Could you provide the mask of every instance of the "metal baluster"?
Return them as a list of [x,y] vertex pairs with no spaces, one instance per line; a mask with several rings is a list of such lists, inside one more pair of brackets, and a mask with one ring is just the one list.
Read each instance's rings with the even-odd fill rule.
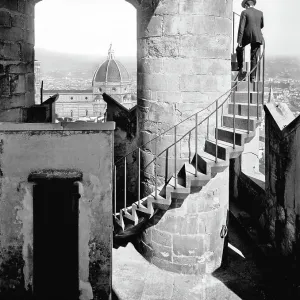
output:
[[248,76],[248,135],[250,132],[250,76]]
[[215,161],[217,164],[218,158],[218,99],[216,102],[216,134],[215,132],[216,138],[216,154]]
[[175,126],[174,129],[174,145],[175,149],[174,154],[174,169],[175,185],[175,190],[177,187],[177,126]]
[[114,214],[116,217],[116,210],[117,206],[116,202],[117,204],[116,197],[116,165],[114,168]]
[[235,35],[235,14],[233,11],[233,52],[231,53],[235,53],[234,45]]
[[[257,121],[259,118],[259,82],[261,81],[256,81],[257,87],[256,85],[257,99]],[[261,65],[261,60],[260,63]]]
[[127,187],[127,159],[125,156],[124,161],[124,210],[125,214],[127,210],[126,205],[127,207],[127,197],[126,193]]
[[138,200],[138,207],[140,207],[140,148],[138,148],[138,196],[137,194]]
[[167,184],[168,178],[168,171],[169,163],[168,158],[169,148],[167,148],[166,153],[166,161],[165,176],[165,184]]
[[236,104],[235,95],[235,91],[233,91],[233,131],[234,129],[233,134],[233,149],[235,149],[236,143]]
[[264,47],[263,60],[263,73],[262,88],[262,103],[264,106],[264,96],[265,80],[265,45],[264,43]]
[[[221,116],[222,121],[223,120],[224,110],[224,104],[226,103],[223,103],[222,105]],[[227,102],[226,100],[225,102]]]
[[157,134],[156,132],[155,145],[155,197],[156,201],[158,199],[157,194]]
[[208,115],[207,124],[207,140],[209,137],[209,117]]
[[197,177],[197,173],[198,159],[198,154],[197,156],[198,148],[198,113],[196,113],[195,118],[195,126],[196,124],[195,129],[195,177]]

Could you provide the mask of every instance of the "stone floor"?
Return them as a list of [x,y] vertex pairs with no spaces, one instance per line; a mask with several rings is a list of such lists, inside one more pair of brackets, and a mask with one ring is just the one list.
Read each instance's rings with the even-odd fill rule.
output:
[[239,227],[234,222],[230,222],[228,239],[230,245],[228,249],[226,263],[223,263],[222,267],[211,275],[201,277],[182,275],[165,271],[160,269],[146,261],[135,249],[132,244],[128,244],[126,248],[121,247],[113,250],[113,282],[114,298],[121,300],[194,300],[228,300],[241,299],[245,300],[280,299],[296,299],[287,295],[281,288],[282,287],[276,278],[273,267],[265,263],[260,256],[256,254],[255,247]]

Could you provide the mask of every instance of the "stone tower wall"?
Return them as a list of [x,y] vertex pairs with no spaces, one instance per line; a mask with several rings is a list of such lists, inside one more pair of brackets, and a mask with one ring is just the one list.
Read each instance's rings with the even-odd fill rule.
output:
[[[155,137],[155,133],[161,133],[196,112],[206,107],[222,94],[230,88],[231,72],[230,49],[232,33],[232,0],[211,0],[207,1],[199,0],[161,0],[149,1],[127,0],[137,8],[137,65],[138,128],[139,144],[141,145]],[[159,149],[164,149],[174,141],[174,131],[159,140]],[[153,143],[144,148],[142,161],[150,161],[153,157],[155,145]],[[179,135],[186,132],[195,125],[195,118],[180,125],[177,131]],[[206,125],[199,128],[200,147],[203,145]],[[151,190],[151,183],[145,179],[142,185],[145,194]],[[187,150],[181,144],[178,148],[181,158],[186,157]],[[207,115],[207,110],[199,115],[199,121]],[[157,162],[160,166],[164,165],[164,158]],[[214,128],[214,120],[210,121],[211,128]],[[158,171],[159,175],[164,176],[164,167],[162,172]],[[168,153],[172,157],[172,150]],[[154,172],[151,167],[149,173]]]
[[22,119],[22,108],[31,106],[35,104],[34,91],[35,88],[34,83],[34,7],[38,0],[5,0],[0,2],[0,121],[11,121],[20,122]]

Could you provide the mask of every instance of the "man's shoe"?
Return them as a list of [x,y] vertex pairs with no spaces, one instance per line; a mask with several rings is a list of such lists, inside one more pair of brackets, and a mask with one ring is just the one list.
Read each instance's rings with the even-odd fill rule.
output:
[[247,72],[239,72],[238,77],[238,81],[245,81],[246,80]]

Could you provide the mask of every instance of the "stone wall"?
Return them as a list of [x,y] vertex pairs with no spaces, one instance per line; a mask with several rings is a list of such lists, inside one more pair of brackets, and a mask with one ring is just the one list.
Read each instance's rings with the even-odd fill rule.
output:
[[193,275],[197,275],[210,274],[219,268],[221,264],[224,246],[224,238],[221,233],[223,226],[227,225],[228,210],[229,198],[229,167],[224,172],[219,173],[206,184],[200,192],[193,192],[183,200],[179,199],[172,199],[172,203],[169,210],[158,213],[149,222],[148,227],[143,233],[137,247],[142,254],[152,263],[161,268],[171,272]]
[[267,222],[267,229],[280,256],[287,258],[295,262],[299,259],[299,228],[300,206],[299,196],[300,194],[300,188],[298,179],[300,175],[299,170],[300,157],[299,156],[299,142],[300,134],[299,127],[300,121],[299,117],[294,120],[294,116],[289,110],[286,105],[276,105],[273,101],[265,106],[266,116],[266,188],[268,199],[268,206],[265,215]]
[[11,121],[22,122],[22,108],[33,106],[35,101],[34,94],[34,7],[37,0],[5,0],[0,2],[0,121]]
[[[197,111],[206,107],[224,92],[231,88],[231,55],[230,50],[232,30],[232,1],[216,0],[205,1],[199,0],[148,0],[144,1],[134,0],[127,0],[137,8],[137,54],[138,66],[137,87],[138,109],[138,128],[139,144],[143,144],[154,137],[156,133],[161,133]],[[164,149],[174,141],[174,130],[161,139],[159,149]],[[142,154],[145,161],[151,160],[155,151],[154,143],[145,148]],[[178,135],[184,133],[196,123],[194,118],[178,127]],[[148,173],[143,181],[143,189],[147,191],[151,181]],[[203,146],[205,126],[199,129],[200,147]],[[180,144],[178,150],[181,156],[186,156],[186,148]],[[199,115],[199,120],[209,113],[207,111]],[[163,161],[158,160],[158,164],[162,165]],[[214,126],[213,120],[210,127]],[[186,141],[182,145],[186,145]]]
[[[34,274],[33,255],[34,251],[33,236],[33,185],[28,178],[32,172],[47,170],[77,170],[82,173],[82,179],[79,183],[79,227],[78,231],[79,245],[79,272],[81,300],[94,299],[107,299],[110,292],[111,282],[112,216],[112,178],[113,136],[114,124],[111,122],[102,124],[78,124],[74,123],[42,124],[16,124],[2,123],[0,134],[1,147],[0,160],[1,177],[0,202],[0,299],[26,299],[32,295],[32,285]],[[53,289],[57,288],[53,277]],[[57,289],[57,299],[61,294]],[[61,249],[62,253],[66,253],[66,249]]]

